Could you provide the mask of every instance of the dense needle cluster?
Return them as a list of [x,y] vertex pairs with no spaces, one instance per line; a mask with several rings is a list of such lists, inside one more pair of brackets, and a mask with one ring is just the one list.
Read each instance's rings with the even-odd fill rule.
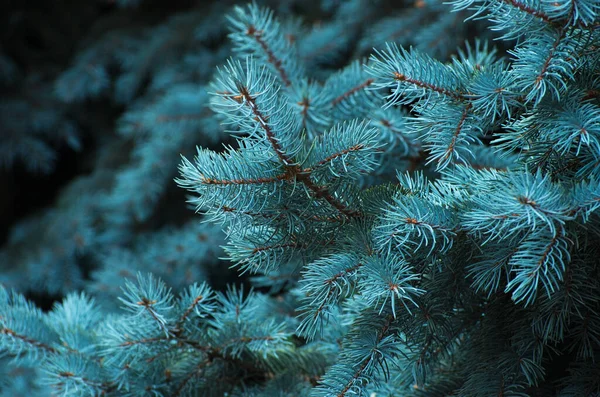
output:
[[[235,7],[226,17],[233,57],[224,59],[204,91],[185,83],[129,109],[122,118],[120,134],[157,143],[153,150],[165,150],[161,141],[182,149],[198,129],[223,138],[224,130],[232,136],[222,149],[199,146],[194,157],[183,155],[175,182],[190,193],[188,200],[209,224],[186,226],[133,239],[136,244],[108,253],[101,249],[116,225],[134,226],[116,211],[89,222],[90,250],[102,258],[83,294],[72,292],[45,314],[17,292],[0,289],[0,348],[6,357],[6,374],[20,369],[36,374],[26,386],[7,381],[0,391],[29,387],[33,395],[48,395],[39,385],[48,385],[54,395],[161,396],[555,396],[600,396],[600,218],[600,16],[600,3],[594,0],[572,1],[457,0],[448,5],[420,1],[400,17],[380,18],[366,26],[376,12],[362,1],[322,2],[323,10],[334,9],[330,22],[309,29],[296,19],[278,19],[270,9],[254,4]],[[255,289],[230,287],[218,293],[201,279],[198,262],[217,255],[225,256]],[[464,43],[448,39],[448,31],[459,32],[466,16],[472,33],[489,26],[502,47],[497,51],[482,30],[478,40]],[[178,114],[186,96],[206,105],[213,113],[191,118]],[[224,253],[200,250],[217,230],[224,230]],[[102,197],[126,197],[125,171]],[[412,30],[411,38],[397,43],[401,28]],[[113,299],[122,276],[126,279],[118,303]],[[193,34],[194,21],[173,20],[188,27],[185,34]],[[124,73],[121,88],[140,77]],[[144,218],[146,206],[133,204],[138,218]],[[156,121],[179,120],[162,129]],[[147,164],[140,145],[139,164]],[[15,236],[27,241],[27,232]]]

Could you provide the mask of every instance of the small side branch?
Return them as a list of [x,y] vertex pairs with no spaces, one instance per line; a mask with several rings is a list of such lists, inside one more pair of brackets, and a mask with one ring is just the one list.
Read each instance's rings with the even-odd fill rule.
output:
[[369,86],[375,81],[373,78],[369,78],[364,82],[357,86],[356,86],[345,92],[331,101],[331,106],[335,106],[341,102],[345,99],[351,96],[357,92],[364,89]]
[[355,217],[361,215],[356,211],[350,210],[330,193],[325,186],[319,186],[310,178],[310,172],[303,172],[299,166],[294,164],[294,162],[284,151],[276,137],[270,125],[266,122],[267,118],[262,113],[258,107],[255,100],[246,87],[240,87],[240,94],[244,99],[244,103],[249,106],[256,119],[260,124],[264,131],[267,139],[271,145],[277,156],[284,166],[286,170],[285,174],[280,176],[281,179],[295,179],[303,184],[313,193],[314,197],[323,199],[345,216],[350,217]]
[[285,86],[290,86],[291,82],[286,72],[282,66],[282,62],[273,52],[262,38],[263,31],[257,30],[254,25],[250,25],[247,30],[247,35],[252,36],[259,45],[263,50],[267,56],[268,62],[274,66],[280,76],[281,79]]
[[289,179],[288,174],[283,174],[272,177],[264,178],[242,179],[221,180],[212,178],[202,178],[201,183],[209,185],[252,185],[265,184],[272,183],[284,180]]
[[50,346],[42,342],[33,339],[23,335],[21,335],[12,330],[8,328],[0,328],[0,334],[4,334],[21,341],[36,348],[43,350],[49,353],[56,353],[57,350]]
[[447,148],[442,160],[447,160],[452,154],[455,150],[457,140],[462,130],[468,114],[472,106],[472,103],[468,103],[465,107],[462,114],[458,124],[453,135],[450,143]]
[[403,74],[398,72],[394,72],[394,79],[398,81],[402,81],[410,83],[418,87],[427,89],[441,94],[449,97],[453,99],[463,101],[467,99],[461,94],[450,90],[445,88],[436,86],[436,85],[411,78]]
[[517,1],[513,0],[502,0],[506,3],[520,10],[521,11],[538,18],[549,24],[552,24],[552,21],[549,16],[542,12]]
[[[368,356],[360,365],[355,372],[352,378],[348,382],[345,386],[336,396],[339,397],[344,397],[351,388],[355,380],[359,378],[362,374],[369,364],[372,358]],[[376,343],[380,343],[387,334],[393,318],[392,316],[388,316],[384,325],[381,330],[378,334]]]

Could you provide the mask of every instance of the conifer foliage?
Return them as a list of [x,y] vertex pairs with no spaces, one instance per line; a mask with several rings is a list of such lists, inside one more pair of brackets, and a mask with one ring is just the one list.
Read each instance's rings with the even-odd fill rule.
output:
[[[225,232],[225,255],[241,273],[248,274],[256,290],[230,287],[220,293],[201,281],[174,292],[156,276],[142,272],[125,284],[120,295],[121,311],[107,310],[86,293],[71,293],[48,313],[41,312],[17,292],[0,289],[0,348],[6,358],[5,374],[21,369],[37,373],[30,388],[41,397],[47,384],[54,395],[67,396],[483,396],[600,396],[600,217],[600,51],[600,3],[594,0],[575,1],[455,0],[446,5],[424,2],[414,9],[431,8],[430,23],[442,38],[458,17],[475,20],[471,32],[485,25],[500,33],[499,51],[484,37],[458,46],[450,58],[433,43],[429,49],[378,42],[389,30],[388,22],[367,29],[355,49],[359,56],[370,40],[378,45],[368,59],[351,56],[344,39],[330,41],[331,65],[306,51],[316,37],[327,38],[340,21],[307,33],[298,21],[279,19],[270,9],[254,4],[234,7],[227,20],[233,56],[218,67],[207,90],[213,115],[233,138],[221,151],[198,146],[195,157],[182,156],[176,183],[188,191],[190,204]],[[338,5],[337,17],[361,31],[358,12],[365,3],[353,1]],[[155,258],[140,245],[131,255]],[[143,111],[129,115],[143,124]],[[455,12],[436,16],[440,6]],[[339,70],[334,70],[345,58],[351,60]],[[425,27],[419,37],[430,37]],[[410,23],[410,11],[401,22]]]

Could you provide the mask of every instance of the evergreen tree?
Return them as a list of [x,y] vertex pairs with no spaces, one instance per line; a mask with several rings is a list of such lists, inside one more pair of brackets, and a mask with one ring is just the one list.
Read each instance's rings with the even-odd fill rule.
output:
[[[100,258],[91,283],[78,276],[87,293],[70,293],[45,314],[17,292],[0,288],[0,348],[6,361],[3,392],[33,395],[52,395],[167,396],[224,395],[247,396],[600,396],[600,306],[600,245],[598,209],[600,205],[599,3],[595,1],[456,0],[447,5],[421,1],[400,17],[383,17],[363,0],[346,2],[323,2],[323,10],[334,14],[329,23],[309,30],[297,20],[278,20],[270,10],[256,4],[235,7],[226,20],[234,55],[213,75],[206,100],[199,86],[182,83],[164,93],[156,77],[155,102],[143,97],[123,115],[120,133],[144,144],[135,149],[130,171],[122,171],[102,198],[64,206],[63,212],[101,208],[103,216],[86,220],[94,255]],[[189,201],[213,225],[189,223],[185,227],[133,237],[134,223],[129,212],[119,211],[125,199],[138,220],[149,219],[168,173],[159,172],[151,160],[193,144],[193,130],[220,131],[217,120],[233,137],[222,151],[198,146],[195,158],[182,157],[176,183],[190,192]],[[230,287],[219,293],[202,281],[203,272],[193,265],[221,254],[208,250],[217,226],[225,231],[225,255],[258,291]],[[448,37],[458,17],[478,20],[463,32],[476,32],[488,23],[504,45],[497,51],[482,32],[479,39],[461,45]],[[132,72],[122,74],[115,94],[121,103],[130,103],[142,87],[140,74],[163,75],[132,60]],[[178,38],[192,33],[196,22],[191,18],[172,19],[151,42],[163,49],[170,25]],[[395,19],[411,27],[421,21],[427,22],[400,45],[390,40]],[[206,103],[216,115],[179,119],[178,112],[190,103]],[[26,248],[37,223],[31,220],[13,239]],[[96,95],[96,90],[85,83],[79,96]],[[124,275],[119,312],[114,302]],[[176,124],[156,122],[175,113]],[[130,247],[115,245],[122,237],[135,243]],[[9,251],[5,257],[20,258],[23,251]],[[370,43],[379,47],[367,60]],[[158,179],[156,192],[145,184]],[[120,249],[103,250],[107,241]],[[19,265],[9,280],[18,280]],[[178,74],[171,67],[166,81]],[[69,269],[82,270],[77,260]],[[11,377],[16,372],[32,376]]]

